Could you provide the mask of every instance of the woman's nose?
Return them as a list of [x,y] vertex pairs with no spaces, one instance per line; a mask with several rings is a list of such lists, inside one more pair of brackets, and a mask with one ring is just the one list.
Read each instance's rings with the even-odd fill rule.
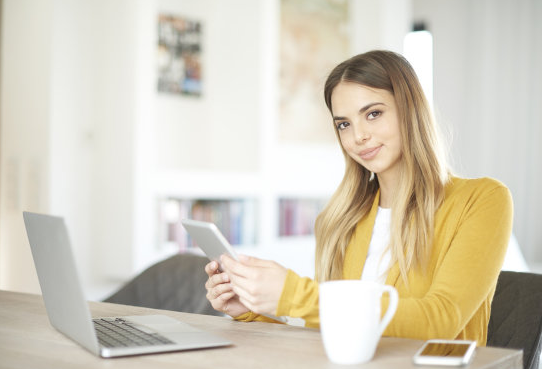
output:
[[366,142],[370,137],[370,133],[367,127],[362,126],[364,125],[359,123],[354,125],[354,130],[355,140],[356,144],[360,145]]

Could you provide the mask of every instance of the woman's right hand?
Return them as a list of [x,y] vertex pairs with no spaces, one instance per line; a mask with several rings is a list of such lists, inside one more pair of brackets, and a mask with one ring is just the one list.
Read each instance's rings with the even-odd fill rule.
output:
[[205,285],[207,292],[206,298],[209,300],[214,309],[234,317],[239,316],[250,311],[239,301],[239,296],[235,294],[231,285],[229,277],[226,273],[219,270],[219,266],[216,261],[212,261],[205,266],[205,271],[209,277],[209,278]]

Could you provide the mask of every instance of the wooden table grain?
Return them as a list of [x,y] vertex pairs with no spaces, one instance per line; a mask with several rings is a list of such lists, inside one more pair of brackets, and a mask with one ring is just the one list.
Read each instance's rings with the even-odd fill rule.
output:
[[[319,330],[283,325],[254,322],[248,323],[237,322],[228,318],[185,313],[98,302],[88,302],[94,317],[102,316],[164,314],[228,339],[233,342],[232,346],[216,348],[108,359],[103,359],[93,355],[53,328],[49,323],[41,296],[0,290],[0,368],[125,368],[129,369],[148,368],[252,368],[278,368],[370,368],[377,369],[420,368],[413,365],[411,359],[423,341],[384,337],[380,341],[373,360],[365,364],[346,366],[333,364],[326,358]],[[482,347],[477,349],[475,356],[468,369],[522,369],[522,353],[518,350]]]

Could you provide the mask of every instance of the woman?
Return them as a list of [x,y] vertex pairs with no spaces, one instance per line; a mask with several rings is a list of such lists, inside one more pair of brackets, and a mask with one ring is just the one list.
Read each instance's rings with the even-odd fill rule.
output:
[[224,256],[222,261],[224,272],[219,272],[217,262],[206,265],[208,298],[214,308],[243,321],[274,321],[262,314],[303,318],[307,327],[318,327],[318,282],[336,279],[366,279],[392,285],[398,290],[400,300],[396,313],[383,335],[421,339],[439,338],[475,340],[485,346],[492,298],[511,232],[512,222],[512,201],[508,189],[498,181],[489,178],[464,179],[453,176],[446,165],[429,107],[415,73],[409,63],[401,55],[388,51],[372,51],[354,57],[336,66],[326,81],[324,94],[346,161],[345,175],[339,187],[316,221],[316,279],[303,278],[273,262],[244,256],[237,262]]

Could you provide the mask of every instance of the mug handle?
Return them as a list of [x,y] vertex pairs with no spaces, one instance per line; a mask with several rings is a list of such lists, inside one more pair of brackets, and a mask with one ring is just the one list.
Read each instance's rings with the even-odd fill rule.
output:
[[387,310],[381,321],[379,325],[379,336],[381,336],[393,317],[397,308],[398,304],[398,294],[396,289],[392,286],[386,285],[382,285],[382,293],[388,292],[389,296],[389,302]]

